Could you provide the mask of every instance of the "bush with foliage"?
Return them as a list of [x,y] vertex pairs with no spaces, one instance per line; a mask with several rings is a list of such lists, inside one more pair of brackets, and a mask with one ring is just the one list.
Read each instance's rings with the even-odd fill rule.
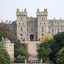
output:
[[10,64],[10,60],[9,56],[7,52],[2,44],[0,44],[0,64]]
[[28,58],[28,55],[27,44],[21,43],[18,41],[17,41],[14,46],[15,50],[14,50],[15,62],[19,62],[18,63],[22,62],[22,60],[24,60]]

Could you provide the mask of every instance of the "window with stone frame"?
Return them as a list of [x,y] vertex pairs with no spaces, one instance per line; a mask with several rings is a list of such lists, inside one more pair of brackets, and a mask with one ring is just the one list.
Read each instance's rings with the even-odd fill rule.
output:
[[42,35],[43,37],[43,32]]
[[23,24],[24,26],[24,23]]
[[20,35],[23,36],[23,34]]
[[43,21],[43,18],[42,19]]
[[33,28],[31,28],[31,32],[33,32]]
[[42,26],[42,32],[44,32],[44,28]]
[[53,23],[50,24],[53,26]]
[[58,27],[58,31],[59,33],[59,29]]
[[52,33],[54,31],[52,28]]
[[23,28],[21,26],[21,31],[23,31]]
[[45,23],[44,24],[45,26]]
[[18,24],[21,25],[21,23]]
[[22,21],[22,18],[21,19]]
[[40,24],[41,26],[41,23]]
[[27,31],[28,33],[28,29],[27,27]]

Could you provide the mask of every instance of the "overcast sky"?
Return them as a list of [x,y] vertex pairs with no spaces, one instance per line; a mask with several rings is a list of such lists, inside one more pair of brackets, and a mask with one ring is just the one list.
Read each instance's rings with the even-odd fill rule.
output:
[[49,9],[48,10],[48,17],[49,19],[53,19],[54,17],[58,19],[61,17],[64,19],[64,0],[0,0],[0,19],[5,19],[12,20],[16,20],[16,10],[17,8],[22,9],[26,8],[28,13],[28,16],[36,16],[36,14],[37,8],[41,9],[41,10],[45,8]]

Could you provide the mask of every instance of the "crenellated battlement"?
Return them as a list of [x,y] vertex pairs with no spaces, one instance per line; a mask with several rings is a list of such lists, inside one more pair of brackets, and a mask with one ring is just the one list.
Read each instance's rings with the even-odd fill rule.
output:
[[17,9],[16,14],[18,16],[27,16],[27,12],[26,9],[22,9],[22,10]]
[[43,15],[47,16],[48,14],[48,13],[47,9],[45,9],[41,11],[38,9],[37,10],[37,11],[36,15],[39,16],[37,15],[41,16],[45,16]]

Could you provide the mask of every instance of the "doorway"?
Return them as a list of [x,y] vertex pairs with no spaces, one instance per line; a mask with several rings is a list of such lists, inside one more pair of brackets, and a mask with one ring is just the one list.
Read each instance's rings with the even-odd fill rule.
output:
[[30,41],[34,41],[34,35],[30,35]]

